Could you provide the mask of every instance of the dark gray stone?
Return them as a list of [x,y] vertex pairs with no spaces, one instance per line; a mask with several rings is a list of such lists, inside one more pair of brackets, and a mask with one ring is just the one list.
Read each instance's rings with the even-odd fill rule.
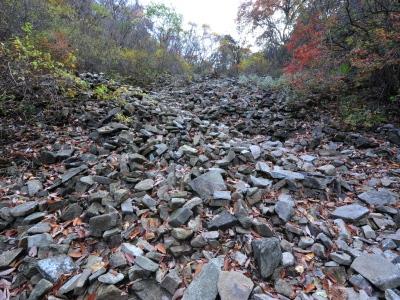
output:
[[262,278],[266,279],[270,277],[278,266],[280,265],[282,258],[282,254],[279,241],[277,238],[263,238],[265,239],[256,240],[252,242],[252,246],[256,262]]
[[370,281],[374,285],[382,290],[397,288],[400,284],[400,269],[382,256],[377,254],[363,254],[356,258],[351,265],[351,268]]
[[53,288],[53,284],[47,280],[45,279],[41,279],[36,285],[32,291],[28,299],[29,300],[38,300],[43,299],[43,296]]
[[238,224],[238,222],[237,218],[229,213],[228,211],[224,210],[223,212],[217,215],[209,222],[208,222],[207,226],[209,230],[223,230],[228,229]]
[[390,192],[385,190],[382,190],[378,191],[375,190],[366,192],[363,193],[358,195],[358,198],[370,205],[379,206],[383,206],[388,205],[395,204],[397,200],[396,196]]
[[352,205],[347,205],[336,208],[330,215],[334,218],[338,218],[342,219],[346,221],[355,222],[361,219],[366,216],[369,212],[368,208],[365,207],[357,204],[350,204]]
[[193,180],[189,182],[190,187],[203,199],[208,199],[212,197],[215,191],[226,191],[226,186],[224,180],[220,172],[216,171],[210,171],[201,175]]
[[169,219],[169,224],[173,227],[178,227],[184,225],[189,219],[193,214],[192,210],[186,207],[183,207],[178,209],[172,213]]

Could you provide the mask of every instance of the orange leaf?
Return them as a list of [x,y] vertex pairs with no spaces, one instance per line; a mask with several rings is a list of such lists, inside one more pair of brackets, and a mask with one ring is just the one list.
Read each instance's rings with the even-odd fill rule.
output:
[[87,300],[96,300],[96,294],[94,293],[92,293],[88,295]]
[[311,283],[307,285],[304,290],[305,293],[309,293],[311,292],[316,288],[314,284],[312,283]]
[[166,251],[165,245],[161,243],[160,243],[156,245],[155,248],[157,251],[163,254],[164,254],[168,253]]

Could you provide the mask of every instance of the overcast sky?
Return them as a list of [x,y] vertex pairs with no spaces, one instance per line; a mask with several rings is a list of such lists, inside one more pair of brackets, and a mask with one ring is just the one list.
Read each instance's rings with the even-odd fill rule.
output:
[[193,22],[199,24],[199,25],[206,24],[210,25],[212,31],[221,34],[230,34],[235,37],[237,37],[235,19],[237,14],[237,10],[242,0],[155,0],[141,0],[140,3],[147,4],[152,2],[168,4],[176,9],[178,13],[182,14],[185,22]]

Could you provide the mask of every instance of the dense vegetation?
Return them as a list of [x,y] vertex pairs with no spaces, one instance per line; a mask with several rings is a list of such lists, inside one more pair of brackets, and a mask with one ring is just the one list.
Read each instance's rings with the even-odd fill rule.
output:
[[[148,84],[167,74],[189,78],[197,74],[271,76],[287,84],[294,93],[297,101],[308,98],[339,103],[345,119],[354,124],[366,118],[375,118],[378,123],[386,119],[382,107],[398,107],[400,88],[400,3],[394,0],[248,0],[243,2],[238,12],[238,22],[243,34],[260,33],[258,40],[261,51],[254,53],[246,46],[231,37],[212,33],[207,25],[191,24],[185,27],[182,17],[174,9],[162,4],[141,5],[139,1],[117,0],[5,0],[0,2],[0,24],[1,58],[0,103],[30,98],[38,86],[46,86],[43,96],[58,95],[72,98],[86,84],[73,75],[82,71],[103,72],[114,78],[141,85]],[[49,91],[51,84],[44,84],[49,80],[61,81],[56,91]]]

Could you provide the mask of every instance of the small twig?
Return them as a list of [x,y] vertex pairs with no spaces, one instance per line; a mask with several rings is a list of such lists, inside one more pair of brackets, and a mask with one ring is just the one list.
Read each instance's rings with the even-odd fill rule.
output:
[[10,68],[10,63],[9,62],[7,63],[10,75],[15,84],[18,85],[18,84],[15,79],[12,73],[11,66]]

